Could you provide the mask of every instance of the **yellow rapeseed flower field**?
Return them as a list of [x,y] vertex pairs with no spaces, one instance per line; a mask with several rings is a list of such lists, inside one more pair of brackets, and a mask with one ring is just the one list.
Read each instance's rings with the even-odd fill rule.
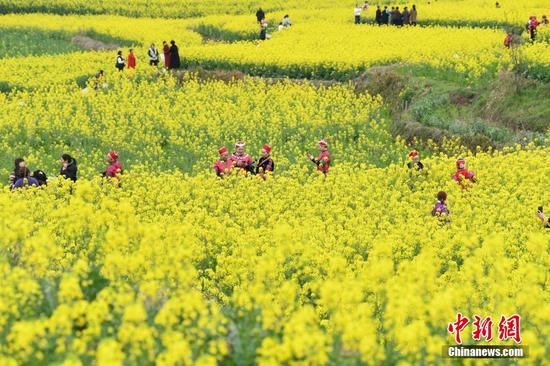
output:
[[[450,178],[454,161],[444,156],[429,159],[429,176],[412,177],[402,165],[359,171],[345,163],[335,168],[327,178],[294,170],[292,175],[276,175],[267,179],[237,177],[221,180],[203,172],[192,178],[178,173],[153,175],[133,172],[123,178],[121,188],[99,180],[51,183],[47,188],[0,193],[1,236],[0,328],[5,336],[0,352],[4,364],[64,362],[111,364],[131,363],[192,364],[238,363],[319,365],[354,361],[371,364],[416,363],[445,364],[440,347],[452,340],[445,327],[459,312],[497,316],[518,311],[522,317],[523,343],[531,348],[527,364],[540,364],[547,356],[549,301],[547,282],[549,237],[532,213],[538,202],[550,200],[548,192],[548,149],[513,149],[505,153],[479,154],[468,161],[479,177],[478,185],[464,192]],[[452,223],[446,224],[430,216],[435,190],[447,190]]]
[[[468,87],[510,70],[539,81],[525,81],[526,86],[550,80],[550,28],[541,25],[534,44],[524,32],[512,51],[502,46],[506,32],[522,30],[529,16],[550,13],[547,0],[502,1],[497,9],[494,0],[445,0],[417,2],[419,27],[374,26],[375,1],[361,14],[367,24],[353,25],[353,2],[341,0],[288,1],[220,0],[139,0],[124,2],[109,0],[0,0],[0,33],[25,34],[25,39],[12,45],[0,41],[0,241],[0,365],[258,365],[262,366],[367,365],[455,365],[458,361],[445,357],[443,347],[457,343],[447,327],[461,314],[493,317],[493,341],[475,341],[471,322],[460,334],[465,345],[518,345],[514,340],[500,340],[500,316],[521,316],[521,344],[529,348],[529,356],[513,364],[544,365],[550,357],[549,232],[535,215],[538,206],[550,206],[550,131],[539,131],[536,143],[469,151],[452,139],[407,142],[397,134],[398,119],[384,98],[364,92],[355,78],[366,72],[395,65]],[[220,147],[227,146],[231,154],[238,140],[245,141],[247,151],[257,161],[264,143],[271,145],[276,171],[261,177],[238,172],[219,179],[212,169]],[[35,54],[25,41],[68,42],[77,34],[119,44],[125,57],[130,47],[136,49],[137,69],[115,72],[115,52],[83,49],[77,52]],[[43,169],[49,177],[47,186],[11,190],[6,183],[16,157],[23,157],[31,170]],[[185,72],[148,66],[147,47],[173,39],[177,42]],[[316,151],[319,139],[327,140],[331,156],[330,172],[323,176],[305,156]],[[116,150],[125,169],[119,180],[101,178],[107,151]],[[75,183],[58,177],[61,154],[69,153],[78,161],[79,178]],[[453,180],[456,158],[463,156],[478,180],[462,187]],[[200,79],[203,68],[229,74],[238,69],[249,76],[228,81]],[[269,40],[260,43],[255,13],[261,5],[267,13]],[[431,216],[438,191],[447,192],[449,216]],[[410,170],[405,163],[414,143],[426,168],[422,173]],[[277,24],[288,12],[293,27],[277,31]],[[498,360],[463,360],[466,365],[487,365]],[[99,80],[93,76],[102,68],[106,76]],[[412,6],[413,2],[397,1],[391,5]]]

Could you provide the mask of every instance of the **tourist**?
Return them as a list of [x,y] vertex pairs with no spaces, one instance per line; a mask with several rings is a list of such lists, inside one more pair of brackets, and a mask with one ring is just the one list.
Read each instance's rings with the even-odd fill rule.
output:
[[259,39],[262,40],[262,41],[267,39],[267,28],[268,24],[266,20],[264,18],[260,23],[260,30]]
[[409,24],[415,26],[417,25],[417,12],[416,5],[413,5],[412,8],[409,13]]
[[356,3],[354,10],[354,14],[355,18],[354,23],[356,24],[360,24],[361,20],[361,14],[362,8],[357,4]]
[[63,154],[61,157],[61,166],[59,175],[66,179],[69,179],[73,181],[73,182],[77,180],[77,170],[78,172],[77,164],[76,160],[71,156],[67,154]]
[[170,55],[170,64],[169,68],[172,69],[179,69],[181,65],[180,60],[178,46],[176,45],[174,40],[171,40]]
[[389,10],[387,6],[384,6],[384,9],[382,13],[382,24],[384,24],[388,25],[389,23],[389,18],[390,14]]
[[442,215],[448,216],[450,213],[447,207],[447,196],[446,192],[443,191],[439,191],[437,195],[437,201],[431,213],[433,217],[434,216],[444,216]]
[[32,173],[32,177],[38,182],[39,186],[43,186],[47,185],[47,175],[41,170],[37,170]]
[[286,14],[283,18],[283,19],[282,23],[285,28],[286,28],[291,26],[291,22],[288,14]]
[[136,58],[133,49],[130,49],[129,52],[127,60],[128,60],[128,68],[131,69],[135,69],[136,65]]
[[14,190],[16,188],[21,188],[29,186],[34,186],[38,187],[39,183],[35,178],[30,175],[30,170],[25,166],[24,166],[19,169],[19,177],[15,182],[13,186]]
[[155,46],[155,44],[151,44],[151,45],[148,51],[149,61],[150,66],[158,66],[159,60],[159,54],[158,50]]
[[375,19],[376,22],[380,27],[381,23],[382,25],[383,19],[382,11],[379,5],[377,7]]
[[256,13],[256,18],[258,23],[261,23],[265,18],[265,13],[260,7]]
[[504,46],[511,49],[512,47],[512,41],[513,33],[511,32],[509,32],[505,38],[504,42]]
[[11,190],[14,186],[15,182],[20,178],[21,178],[21,169],[25,167],[26,167],[26,163],[24,159],[22,158],[16,158],[14,162],[14,168],[12,172],[9,176],[9,186]]
[[399,9],[399,7],[396,7],[395,10],[392,15],[392,21],[394,25],[399,26],[403,25],[402,15]]
[[125,61],[122,55],[122,51],[118,51],[117,56],[116,63],[115,65],[118,70],[122,72],[125,67]]
[[409,25],[410,23],[410,12],[408,11],[408,7],[405,7],[403,12],[402,15],[402,25]]
[[168,69],[170,69],[170,48],[166,41],[163,41],[163,51],[165,68]]

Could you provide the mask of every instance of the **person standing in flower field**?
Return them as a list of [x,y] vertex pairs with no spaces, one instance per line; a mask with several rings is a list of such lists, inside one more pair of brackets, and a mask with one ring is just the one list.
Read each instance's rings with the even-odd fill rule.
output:
[[424,169],[424,165],[423,164],[420,160],[420,155],[418,151],[416,150],[412,150],[408,155],[409,159],[411,160],[407,165],[409,169],[413,169],[413,168],[418,171],[422,171]]
[[265,18],[265,13],[260,7],[256,13],[256,18],[258,23],[261,23]]
[[274,163],[271,157],[270,156],[271,151],[271,147],[267,144],[263,146],[261,153],[262,155],[259,160],[258,164],[256,168],[256,174],[261,175],[259,176],[264,177],[264,174],[268,172],[273,172],[274,170]]
[[245,152],[245,143],[242,141],[237,141],[235,145],[236,150],[230,159],[235,167],[242,169],[247,172],[253,173],[255,172],[253,159]]
[[409,24],[415,26],[417,25],[417,12],[416,5],[413,5],[412,8],[409,13]]
[[164,64],[166,69],[170,69],[170,48],[165,40],[164,42],[163,40],[163,46]]
[[327,174],[329,171],[331,162],[330,153],[328,150],[328,145],[326,141],[322,139],[318,143],[320,153],[316,159],[310,152],[306,152],[307,158],[313,162],[313,163],[317,165],[317,171]]
[[513,33],[511,32],[509,32],[505,38],[504,42],[504,46],[507,48],[511,49],[512,47],[512,41]]
[[442,191],[439,191],[437,195],[437,201],[432,211],[432,216],[436,216],[440,217],[444,215],[448,216],[450,213],[447,207],[447,196],[446,192]]
[[71,179],[74,183],[77,179],[77,170],[78,172],[77,164],[76,160],[71,156],[68,154],[63,154],[61,157],[61,167],[59,175],[66,179]]
[[135,69],[136,65],[136,59],[133,48],[129,50],[128,59],[128,68],[131,69]]
[[122,51],[118,51],[117,56],[116,65],[115,63],[116,68],[120,71],[124,71],[123,70],[125,66],[125,61],[122,55]]
[[227,147],[223,147],[218,150],[219,158],[214,165],[213,169],[214,169],[218,177],[222,177],[230,175],[232,171],[233,165],[233,161],[229,157],[229,153]]
[[361,20],[361,16],[362,8],[357,4],[356,3],[354,10],[354,23],[356,24],[360,24]]
[[286,28],[291,26],[291,22],[288,14],[287,14],[283,17],[282,26]]
[[170,52],[170,62],[169,69],[179,69],[181,65],[180,63],[179,50],[177,45],[176,45],[174,40],[173,40],[169,43],[171,43]]
[[103,174],[104,177],[108,177],[120,179],[120,175],[123,171],[123,167],[121,163],[119,161],[118,163],[119,154],[116,152],[111,150],[107,155],[106,159],[109,165],[107,167],[104,173]]
[[149,61],[150,66],[158,66],[159,58],[159,54],[158,50],[155,45],[156,44],[151,44],[151,45],[148,51]]
[[466,169],[466,160],[463,158],[459,158],[456,162],[457,170],[453,176],[453,180],[457,182],[464,188],[467,181],[474,183],[477,181],[473,171]]

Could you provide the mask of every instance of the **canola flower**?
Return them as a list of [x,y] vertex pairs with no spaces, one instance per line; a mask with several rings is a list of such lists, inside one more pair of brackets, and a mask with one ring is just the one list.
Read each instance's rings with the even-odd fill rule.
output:
[[[280,12],[290,12],[294,13],[302,11],[310,13],[321,10],[334,14],[345,14],[349,23],[353,20],[352,16],[353,4],[346,0],[317,0],[305,2],[298,0],[277,0],[267,3],[256,0],[236,0],[229,3],[223,0],[188,0],[184,3],[178,3],[171,0],[136,0],[122,4],[114,0],[59,0],[54,3],[50,0],[21,0],[14,2],[7,0],[0,0],[0,4],[6,12],[29,13],[45,12],[59,14],[115,14],[133,17],[141,17],[186,18],[220,14],[229,14],[233,16],[245,14],[253,15],[260,6],[269,13]],[[522,0],[500,1],[501,7],[495,8],[495,1],[489,0],[463,0],[459,2],[452,0],[442,0],[427,2],[419,2],[398,0],[391,3],[395,5],[406,6],[418,5],[420,20],[439,21],[449,21],[454,23],[479,25],[490,24],[512,24],[525,21],[525,13],[531,12],[541,15],[548,10],[548,3],[544,0]],[[370,1],[370,10],[363,12],[363,17],[374,18],[375,7],[378,3]]]
[[[343,13],[319,9],[310,11],[298,10],[293,15],[297,21],[292,27],[281,32],[274,31],[272,39],[266,42],[251,41],[257,38],[258,26],[250,16],[215,15],[181,20],[109,16],[30,14],[12,14],[0,16],[0,26],[15,29],[33,24],[41,24],[35,29],[73,34],[92,32],[134,43],[138,60],[138,74],[152,70],[147,67],[147,48],[152,41],[159,46],[162,40],[176,39],[180,47],[180,54],[184,66],[218,69],[237,69],[253,75],[299,78],[348,79],[373,66],[397,63],[428,67],[434,73],[450,74],[474,83],[479,77],[493,76],[500,71],[512,68],[514,60],[509,51],[503,47],[505,33],[502,29],[468,26],[456,27],[430,21],[426,27],[381,27],[369,25],[354,26]],[[77,52],[63,55],[8,58],[1,60],[0,79],[4,89],[19,88],[34,88],[55,83],[76,83],[82,86],[99,68],[113,72],[113,53]],[[550,52],[546,47],[538,47],[533,51],[528,43],[520,47],[530,56],[525,59],[530,69],[530,76],[543,80],[550,79],[547,63]],[[276,24],[285,12],[276,12],[267,16],[272,25]],[[541,26],[540,39],[545,39],[546,28]],[[518,21],[517,26],[523,28],[523,22]]]
[[[242,363],[308,365],[367,363],[451,364],[441,356],[441,345],[453,343],[454,336],[445,329],[459,312],[494,316],[519,312],[522,317],[522,342],[531,348],[526,364],[539,364],[548,358],[549,297],[547,283],[549,233],[534,216],[534,207],[549,200],[548,148],[516,148],[468,157],[469,166],[480,177],[476,186],[464,191],[450,179],[455,159],[442,155],[425,160],[431,166],[427,176],[412,177],[401,164],[358,172],[352,164],[335,165],[327,178],[317,174],[302,174],[297,166],[291,174],[260,178],[231,177],[222,181],[206,172],[193,177],[179,173],[155,175],[129,172],[119,188],[100,179],[54,182],[45,188],[0,192],[0,277],[0,331],[0,362],[7,364],[65,363],[132,364],[225,364]],[[448,192],[452,223],[446,225],[430,215],[435,192],[442,189]],[[471,334],[462,332],[464,343],[471,342]]]
[[81,176],[90,178],[104,170],[104,154],[111,149],[119,151],[124,167],[153,172],[179,170],[189,172],[211,171],[219,148],[226,145],[232,148],[235,141],[243,139],[247,144],[247,150],[257,161],[262,146],[267,143],[274,147],[273,155],[280,173],[295,164],[305,167],[311,165],[304,157],[304,152],[313,149],[320,138],[326,138],[335,152],[332,157],[338,162],[347,162],[360,166],[384,166],[400,157],[405,150],[403,143],[395,142],[389,131],[388,122],[384,117],[381,98],[363,94],[356,94],[352,85],[346,84],[318,88],[311,84],[295,84],[290,82],[270,83],[254,79],[228,83],[219,81],[203,82],[191,78],[180,85],[173,77],[139,81],[116,73],[109,81],[108,89],[96,91],[92,88],[86,93],[75,87],[57,85],[29,92],[23,91],[0,96],[0,129],[2,136],[0,158],[0,174],[7,177],[16,156],[23,156],[32,167],[38,167],[51,175],[59,171],[58,161],[61,154],[68,152],[78,160]]

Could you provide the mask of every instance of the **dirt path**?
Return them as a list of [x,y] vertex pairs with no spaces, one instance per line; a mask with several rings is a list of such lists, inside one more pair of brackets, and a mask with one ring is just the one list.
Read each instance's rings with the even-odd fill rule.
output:
[[115,44],[105,43],[91,38],[83,35],[79,35],[71,38],[71,43],[72,43],[86,50],[98,51],[111,50],[109,51],[120,49],[120,46]]

